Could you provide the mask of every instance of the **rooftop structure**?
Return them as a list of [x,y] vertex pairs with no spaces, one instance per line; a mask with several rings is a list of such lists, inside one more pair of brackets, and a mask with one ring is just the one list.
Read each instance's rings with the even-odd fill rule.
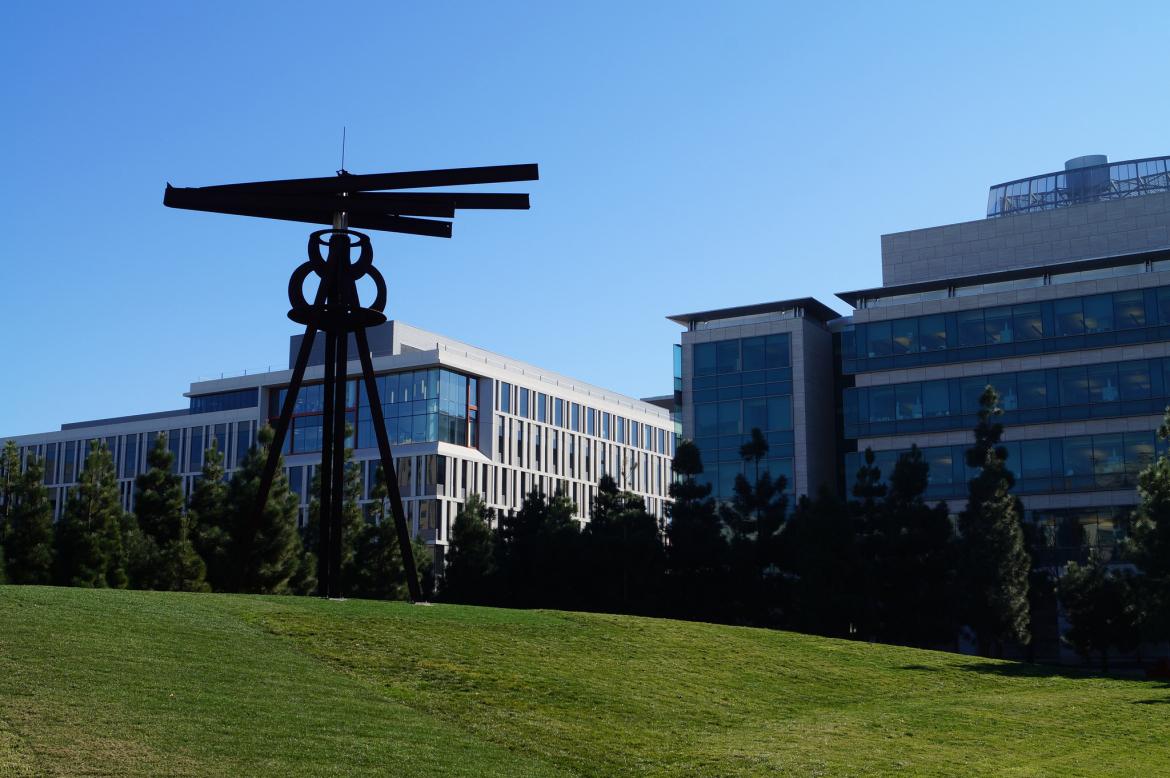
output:
[[1170,192],[1170,157],[1156,157],[1124,161],[1110,164],[1105,155],[1088,155],[1067,161],[1064,171],[1044,174],[993,185],[989,192],[987,207],[988,218],[1055,209],[1084,203],[1133,197],[1154,193]]

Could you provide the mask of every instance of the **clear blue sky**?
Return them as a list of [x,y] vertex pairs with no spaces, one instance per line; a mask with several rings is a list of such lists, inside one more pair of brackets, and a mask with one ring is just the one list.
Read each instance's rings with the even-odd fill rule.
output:
[[880,283],[880,233],[981,218],[990,184],[1059,168],[1066,158],[1096,152],[1120,159],[1169,153],[1170,13],[1164,4],[1036,3],[674,3],[22,3],[8,5],[0,35],[3,246],[0,265],[0,436],[50,430],[67,421],[181,407],[188,383],[201,376],[283,365],[287,356],[286,277],[302,260],[307,226],[165,209],[160,202],[166,181],[182,186],[330,174],[338,167],[341,126],[349,127],[348,169],[356,172],[532,162],[542,166],[529,212],[460,215],[452,241],[375,233],[376,259],[391,283],[390,314],[401,320],[639,397],[670,391],[670,347],[679,335],[668,314],[810,294],[844,311],[834,292]]

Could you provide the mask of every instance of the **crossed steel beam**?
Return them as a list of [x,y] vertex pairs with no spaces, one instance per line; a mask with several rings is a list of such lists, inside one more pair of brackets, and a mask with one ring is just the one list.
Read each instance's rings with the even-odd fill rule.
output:
[[[380,191],[538,180],[538,165],[529,164],[356,175],[341,170],[337,176],[231,184],[193,188],[176,188],[167,183],[163,203],[168,207],[329,225],[333,227],[310,235],[307,261],[296,269],[289,281],[290,319],[306,326],[263,472],[253,518],[257,529],[269,495],[317,331],[325,335],[323,434],[320,488],[320,534],[318,545],[318,593],[328,597],[341,597],[341,548],[348,335],[354,335],[380,456],[411,599],[422,600],[410,536],[372,364],[365,328],[385,322],[386,284],[374,265],[370,239],[352,227],[418,235],[449,238],[455,212],[467,209],[529,209],[527,193]],[[376,297],[369,307],[362,307],[355,282],[369,276],[376,286]],[[312,273],[321,280],[312,304],[304,298],[303,284]],[[350,262],[350,251],[359,248],[358,260]],[[328,255],[321,256],[321,247],[328,246]]]

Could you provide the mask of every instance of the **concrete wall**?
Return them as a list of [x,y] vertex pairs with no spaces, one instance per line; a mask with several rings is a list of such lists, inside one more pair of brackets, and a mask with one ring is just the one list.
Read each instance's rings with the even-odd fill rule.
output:
[[889,286],[960,277],[975,274],[1041,266],[1063,262],[1166,249],[1170,249],[1170,193],[1077,205],[1059,209],[955,224],[885,235],[881,237],[883,284]]

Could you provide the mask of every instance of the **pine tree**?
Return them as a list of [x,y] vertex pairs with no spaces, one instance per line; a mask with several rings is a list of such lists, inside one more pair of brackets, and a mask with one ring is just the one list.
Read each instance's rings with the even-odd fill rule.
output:
[[560,492],[549,499],[540,490],[534,490],[527,495],[521,508],[512,515],[500,517],[497,538],[497,558],[503,584],[506,588],[505,603],[519,607],[548,607],[571,609],[577,604],[580,594],[578,583],[580,530],[573,517],[576,511],[574,504]]
[[876,638],[884,642],[927,647],[953,643],[955,634],[953,619],[952,589],[954,558],[953,531],[946,504],[928,505],[923,498],[929,482],[929,466],[916,445],[900,457],[890,477],[887,496],[878,513],[878,523],[867,547],[873,566],[873,582],[878,600]]
[[19,478],[10,494],[11,505],[4,548],[5,564],[8,582],[16,584],[51,584],[53,578],[54,546],[53,510],[44,481],[43,462],[30,455],[25,472]]
[[21,479],[21,472],[19,450],[14,441],[8,439],[0,453],[0,544],[4,541],[10,515],[14,506],[15,494]]
[[643,498],[632,492],[618,490],[616,482],[608,475],[601,478],[592,506],[590,520],[583,529],[583,554],[585,607],[606,612],[627,613],[650,613],[656,610],[665,558],[660,528],[656,519],[646,511]]
[[367,524],[359,541],[357,563],[359,586],[363,596],[378,599],[404,600],[409,597],[404,566],[395,523],[389,511],[388,494],[383,467],[379,464],[375,469],[374,481],[370,490],[370,506]]
[[495,570],[493,530],[490,525],[490,516],[479,494],[471,494],[460,508],[453,523],[450,540],[447,551],[441,593],[444,600],[451,602],[482,605],[494,602]]
[[1095,652],[1100,655],[1101,669],[1107,673],[1109,667],[1109,652],[1112,647],[1122,651],[1134,649],[1139,643],[1140,615],[1134,576],[1121,570],[1110,570],[1108,565],[1095,553],[1087,565],[1069,564],[1059,583],[1059,595],[1070,625],[1064,637],[1087,662]]
[[218,449],[218,442],[212,437],[211,445],[205,452],[200,476],[193,489],[188,504],[187,513],[192,545],[205,565],[207,582],[216,591],[227,591],[231,585],[232,577],[230,553],[231,547],[231,523],[227,507],[227,486],[223,464],[223,454]]
[[141,588],[176,591],[205,591],[209,588],[205,580],[206,566],[195,550],[190,538],[188,520],[183,511],[182,479],[172,471],[174,458],[163,435],[159,435],[147,456],[148,470],[136,478],[135,516],[142,536],[140,563],[133,566],[137,575],[132,577],[134,584]]
[[863,612],[861,593],[865,589],[855,532],[857,526],[853,509],[827,489],[822,489],[814,499],[801,497],[781,536],[781,568],[784,572],[785,625],[798,631],[843,638],[856,637]]
[[[1164,452],[1139,474],[1139,504],[1131,542],[1133,560],[1143,574],[1139,584],[1147,604],[1144,628],[1149,639],[1160,642],[1170,640],[1170,454]],[[1157,433],[1163,441],[1170,440],[1170,406]]]
[[[339,589],[343,595],[381,598],[366,591],[367,580],[360,570],[359,556],[364,559],[376,554],[373,549],[361,549],[363,543],[376,543],[378,533],[368,533],[361,503],[362,493],[361,465],[353,461],[353,448],[346,448],[344,452],[344,464],[341,527],[341,557]],[[302,549],[298,572],[294,577],[294,591],[303,594],[314,594],[317,587],[318,548],[320,540],[320,467],[314,471],[310,487],[310,498],[307,521],[301,532]],[[346,426],[346,437],[353,436],[352,428]]]
[[124,525],[132,525],[122,508],[112,455],[102,440],[90,441],[90,451],[85,467],[67,501],[57,536],[58,580],[65,585],[93,588],[125,588],[128,583],[123,535]]
[[667,546],[667,571],[664,581],[664,597],[671,614],[679,618],[712,621],[727,620],[726,604],[728,596],[730,553],[725,529],[717,515],[709,484],[698,483],[697,477],[703,473],[701,453],[693,441],[683,440],[677,445],[672,467],[676,478],[668,487],[672,502],[668,509],[669,519],[666,526]]
[[966,508],[959,516],[961,567],[962,611],[965,623],[974,631],[981,655],[1002,655],[1004,641],[1014,641],[1025,644],[1030,641],[1028,586],[1031,561],[1025,546],[1019,502],[1010,492],[1015,478],[1007,466],[1007,450],[1000,443],[1004,427],[993,419],[1002,414],[996,389],[988,385],[980,399],[979,421],[975,429],[975,443],[966,453],[967,466],[980,471],[969,483],[969,496]]
[[290,581],[300,564],[301,544],[298,528],[299,497],[291,491],[284,473],[283,459],[279,460],[266,504],[256,517],[256,505],[261,476],[274,435],[270,426],[259,429],[257,440],[234,473],[228,486],[226,502],[231,523],[231,587],[233,591],[267,594],[284,594],[290,591]]
[[735,594],[739,603],[737,620],[766,625],[776,619],[779,603],[779,539],[787,514],[786,479],[782,476],[773,479],[767,471],[760,473],[760,463],[767,455],[769,447],[761,431],[754,427],[748,441],[741,446],[740,453],[749,471],[754,468],[754,482],[742,474],[736,476],[734,496],[730,504],[721,507],[722,520],[731,528],[732,567],[735,572]]

